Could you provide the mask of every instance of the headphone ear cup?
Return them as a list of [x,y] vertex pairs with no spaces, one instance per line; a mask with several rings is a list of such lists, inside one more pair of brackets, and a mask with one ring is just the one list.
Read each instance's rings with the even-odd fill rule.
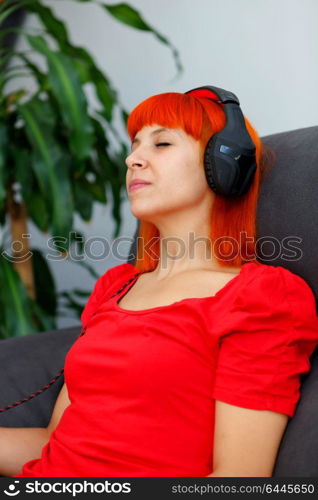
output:
[[239,189],[238,195],[241,195],[245,193],[249,188],[252,183],[254,175],[256,171],[257,167],[256,163],[253,163],[255,164],[251,167],[249,169]]
[[215,134],[209,140],[206,147],[204,157],[204,167],[207,181],[209,186],[214,192],[223,196],[230,196],[236,194],[236,188],[240,174],[238,165],[235,159],[231,156],[220,153],[220,147],[223,141]]
[[218,192],[218,188],[215,183],[214,180],[215,176],[216,176],[215,172],[214,151],[214,136],[212,136],[209,140],[206,146],[204,154],[204,168],[207,182],[209,186],[215,193],[219,194]]

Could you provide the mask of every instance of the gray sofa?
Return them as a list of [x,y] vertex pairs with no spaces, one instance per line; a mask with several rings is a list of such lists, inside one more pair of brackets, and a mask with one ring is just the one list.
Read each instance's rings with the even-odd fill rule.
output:
[[[258,248],[259,260],[266,264],[283,266],[305,279],[314,292],[318,305],[318,260],[316,252],[318,244],[318,126],[270,135],[262,138],[263,142],[271,148],[275,156],[274,167],[263,180],[260,193],[257,220],[259,241],[266,235],[266,242]],[[51,381],[63,366],[65,355],[80,333],[80,326],[35,334],[20,338],[1,340],[0,345],[0,367],[1,385],[0,408],[26,397],[40,389]],[[295,416],[289,422],[283,437],[274,469],[273,477],[318,477],[318,353],[316,349],[311,359],[311,371],[301,379],[301,396]],[[48,425],[55,401],[64,381],[63,374],[47,390],[25,403],[0,413],[0,426],[9,427],[43,427]],[[284,238],[291,235],[296,239],[296,245],[302,252],[295,257],[288,248],[284,249],[282,245]],[[134,264],[135,242],[131,249],[130,262]]]

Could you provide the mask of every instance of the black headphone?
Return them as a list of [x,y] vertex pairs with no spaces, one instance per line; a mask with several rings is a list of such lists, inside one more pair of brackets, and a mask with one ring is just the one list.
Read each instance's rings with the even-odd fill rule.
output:
[[245,193],[251,185],[257,167],[256,160],[256,148],[246,128],[243,114],[241,110],[239,100],[232,92],[213,86],[203,86],[186,91],[185,94],[190,94],[196,97],[208,98],[216,102],[223,104],[226,117],[226,125],[222,130],[210,138],[206,147],[204,155],[204,167],[207,181],[209,186],[214,192],[223,196],[239,196]]

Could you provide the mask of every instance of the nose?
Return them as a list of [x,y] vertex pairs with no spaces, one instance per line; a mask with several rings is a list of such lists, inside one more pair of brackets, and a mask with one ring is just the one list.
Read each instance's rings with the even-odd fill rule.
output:
[[139,169],[146,166],[148,161],[138,155],[135,155],[137,154],[133,152],[126,158],[125,162],[128,168],[133,168],[133,170],[136,166]]

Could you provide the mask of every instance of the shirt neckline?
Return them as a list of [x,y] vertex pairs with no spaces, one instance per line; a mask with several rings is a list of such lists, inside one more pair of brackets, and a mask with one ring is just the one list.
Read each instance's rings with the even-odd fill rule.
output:
[[205,297],[191,297],[179,300],[174,302],[170,304],[139,310],[131,310],[122,308],[118,303],[124,295],[126,295],[131,288],[133,287],[140,275],[145,274],[141,272],[132,281],[129,287],[124,289],[121,293],[116,295],[114,298],[114,306],[117,311],[129,315],[135,315],[151,313],[156,311],[165,310],[184,303],[192,301],[205,301],[209,300],[212,301],[216,300],[220,297],[230,288],[241,279],[244,269],[247,269],[247,266],[258,265],[257,263],[253,262],[247,262],[242,265],[239,273],[222,287],[216,294]]

